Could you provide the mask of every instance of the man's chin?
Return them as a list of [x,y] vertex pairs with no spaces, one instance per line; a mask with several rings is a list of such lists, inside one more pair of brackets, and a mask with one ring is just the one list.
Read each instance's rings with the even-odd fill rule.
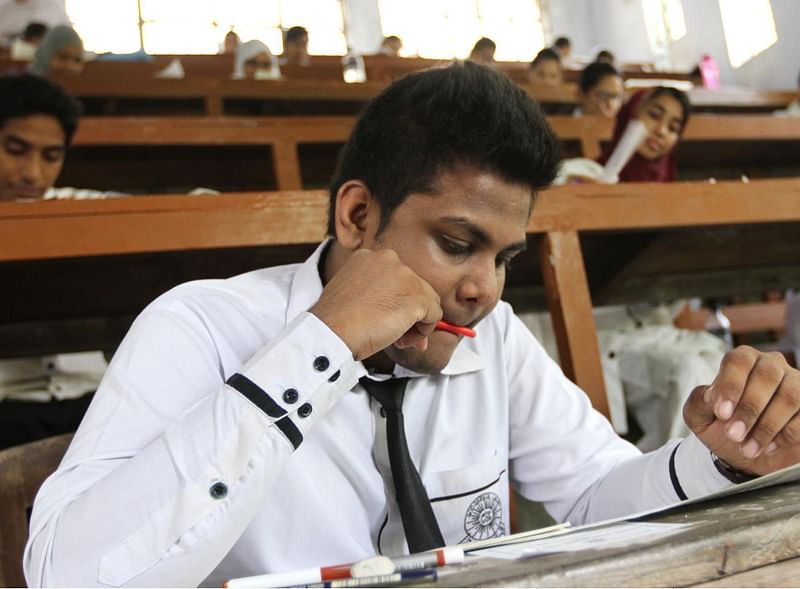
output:
[[415,348],[405,348],[401,349],[393,346],[385,350],[386,355],[395,363],[417,373],[434,375],[440,373],[448,364],[453,354],[455,347],[449,347],[431,345],[426,351],[422,351]]

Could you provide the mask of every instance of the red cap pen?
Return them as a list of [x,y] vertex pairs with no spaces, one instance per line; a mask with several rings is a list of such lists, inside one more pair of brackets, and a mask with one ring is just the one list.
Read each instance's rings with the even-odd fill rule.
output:
[[441,320],[436,323],[436,329],[472,338],[476,337],[476,332],[472,329],[468,327],[459,326],[451,324],[447,322]]

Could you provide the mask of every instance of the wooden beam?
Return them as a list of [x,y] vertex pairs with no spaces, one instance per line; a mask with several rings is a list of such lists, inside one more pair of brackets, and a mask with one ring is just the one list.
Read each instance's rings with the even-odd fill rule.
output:
[[610,415],[590,296],[577,232],[552,232],[541,235],[537,242],[540,261],[549,307],[557,342],[560,362],[564,374],[587,393],[594,408],[609,419]]

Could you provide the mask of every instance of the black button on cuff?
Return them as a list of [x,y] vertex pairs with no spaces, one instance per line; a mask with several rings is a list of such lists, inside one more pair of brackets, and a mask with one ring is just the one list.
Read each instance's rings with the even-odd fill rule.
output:
[[330,365],[330,362],[328,358],[324,356],[319,356],[314,359],[313,365],[316,370],[322,372],[328,369]]
[[301,418],[305,418],[309,416],[312,412],[313,408],[310,404],[307,403],[302,405],[298,408],[298,414]]
[[283,394],[283,401],[289,404],[292,404],[298,401],[299,395],[296,389],[290,388],[285,390]]
[[228,492],[228,488],[226,484],[220,481],[213,483],[209,489],[209,493],[212,498],[217,500],[222,499],[227,496]]
[[327,380],[330,382],[335,382],[340,376],[340,371],[338,370]]

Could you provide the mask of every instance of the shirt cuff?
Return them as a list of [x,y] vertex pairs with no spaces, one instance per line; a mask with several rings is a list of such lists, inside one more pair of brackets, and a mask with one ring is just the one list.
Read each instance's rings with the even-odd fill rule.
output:
[[290,323],[268,344],[258,351],[244,367],[227,380],[227,385],[243,396],[263,414],[270,423],[278,427],[295,449],[302,443],[304,433],[331,408],[342,395],[354,387],[357,381],[357,364],[350,349],[329,327],[311,313],[303,312]]
[[678,483],[689,500],[712,493],[733,485],[733,483],[720,474],[714,465],[711,453],[708,447],[698,438],[693,433],[681,441],[674,454],[674,468]]

